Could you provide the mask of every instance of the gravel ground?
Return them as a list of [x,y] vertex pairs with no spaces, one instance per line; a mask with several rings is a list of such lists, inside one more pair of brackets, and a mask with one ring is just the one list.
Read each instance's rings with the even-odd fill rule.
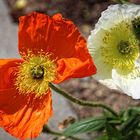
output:
[[[64,82],[61,86],[63,88],[67,91],[71,93],[73,95],[79,98],[84,100],[97,101],[101,102],[113,107],[117,112],[121,109],[125,109],[131,106],[139,106],[140,104],[140,100],[134,100],[130,97],[116,90],[113,90],[108,88],[97,81],[91,77],[87,77],[89,78],[79,79],[75,79]],[[100,114],[102,110],[98,109],[94,109],[76,106],[77,105],[72,104],[72,105],[74,109],[77,113],[80,118],[82,118],[88,116],[95,116]]]

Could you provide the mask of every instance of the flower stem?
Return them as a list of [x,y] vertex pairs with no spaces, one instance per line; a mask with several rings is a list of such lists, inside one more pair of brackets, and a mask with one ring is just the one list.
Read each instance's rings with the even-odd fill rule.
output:
[[[54,135],[59,136],[59,137],[63,136],[66,137],[62,134],[64,133],[57,132],[52,130],[47,126],[49,125],[44,125],[43,127],[43,131],[44,133],[48,133]],[[73,140],[82,140],[84,139],[73,137],[74,136],[69,136],[66,138],[69,138]]]
[[118,116],[118,114],[110,107],[104,104],[98,102],[86,101],[79,99],[71,95],[70,93],[66,92],[63,90],[50,83],[49,86],[50,84],[51,89],[52,89],[58,93],[62,95],[66,98],[74,103],[78,104],[82,106],[95,107],[100,107],[104,109],[105,109],[111,113],[115,116]]

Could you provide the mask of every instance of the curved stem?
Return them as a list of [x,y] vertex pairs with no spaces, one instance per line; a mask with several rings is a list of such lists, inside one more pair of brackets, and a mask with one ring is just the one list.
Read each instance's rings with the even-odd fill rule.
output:
[[[61,137],[59,136],[64,136],[63,133],[57,132],[52,130],[46,125],[44,125],[43,128],[43,132],[46,133],[47,133],[58,136]],[[73,140],[83,140],[81,138],[77,138],[72,136],[69,136],[67,137]]]
[[94,107],[100,107],[105,109],[111,113],[115,116],[118,116],[118,114],[110,107],[104,104],[98,102],[86,101],[79,99],[73,96],[67,92],[66,92],[63,90],[57,87],[50,83],[49,86],[50,84],[51,89],[52,89],[58,93],[62,95],[69,100],[75,103],[83,106]]

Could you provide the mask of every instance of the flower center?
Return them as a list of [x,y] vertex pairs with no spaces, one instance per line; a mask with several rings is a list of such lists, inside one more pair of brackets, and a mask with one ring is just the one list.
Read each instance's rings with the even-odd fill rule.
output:
[[44,76],[44,68],[41,66],[36,66],[32,68],[31,69],[31,74],[34,79],[42,79]]
[[34,94],[36,98],[37,97],[40,97],[46,94],[47,94],[49,87],[49,82],[52,82],[56,77],[56,66],[53,60],[50,59],[50,55],[46,54],[39,53],[41,54],[37,55],[36,55],[29,53],[25,58],[24,56],[25,61],[21,64],[20,63],[18,74],[17,72],[17,77],[15,83],[16,86],[19,92],[20,93],[26,95],[30,94]]
[[130,42],[121,40],[118,44],[118,49],[121,54],[126,54],[130,53],[131,49],[130,45],[129,47],[129,43]]
[[104,63],[105,63],[110,67],[112,67],[112,69],[116,69],[118,73],[125,75],[133,71],[136,59],[138,58],[139,52],[139,42],[135,35],[133,31],[133,28],[131,22],[129,24],[129,20],[128,22],[121,21],[123,22],[118,23],[108,30],[104,30],[102,31],[102,35],[101,54],[102,58],[103,56]]

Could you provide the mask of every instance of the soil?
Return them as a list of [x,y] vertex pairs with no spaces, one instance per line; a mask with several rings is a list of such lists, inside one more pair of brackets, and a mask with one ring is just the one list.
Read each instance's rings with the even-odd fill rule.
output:
[[[68,18],[72,20],[78,27],[82,34],[87,38],[101,14],[101,12],[107,8],[110,4],[114,4],[116,3],[110,0],[57,0],[28,0],[27,4],[24,8],[20,9],[19,9],[14,6],[16,1],[17,0],[5,0],[9,8],[9,14],[11,15],[11,19],[15,22],[18,22],[18,17],[22,15],[24,15],[32,11],[37,11],[49,14],[49,15],[53,15],[53,14],[58,12],[62,13],[63,16]],[[132,100],[132,98],[118,91],[114,90],[112,90],[102,85],[97,81],[94,79],[90,77],[82,79],[72,79],[63,83],[60,86],[75,96],[84,100],[99,101],[103,103],[105,103],[111,106],[117,111],[118,111],[123,108],[125,109],[129,107],[130,106],[139,106],[140,104],[140,100]],[[102,111],[99,109],[83,108],[83,107],[72,104],[72,105],[74,109],[77,113],[80,118],[82,118],[88,116],[93,116],[97,115]],[[140,4],[140,0],[129,0],[134,3]],[[48,2],[49,6],[45,4]]]

